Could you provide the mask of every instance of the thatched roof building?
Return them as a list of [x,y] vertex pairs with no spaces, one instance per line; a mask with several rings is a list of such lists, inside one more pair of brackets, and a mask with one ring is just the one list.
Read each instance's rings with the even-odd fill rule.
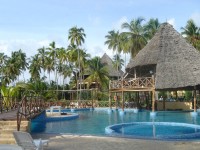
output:
[[100,60],[102,64],[104,64],[107,68],[109,75],[110,78],[114,78],[121,77],[122,76],[124,72],[122,70],[116,71],[118,70],[113,67],[113,62],[111,58],[105,53],[104,54],[101,58],[101,60]]
[[155,77],[155,90],[162,90],[185,89],[194,89],[194,86],[200,87],[200,52],[198,51],[190,44],[168,23],[163,23],[160,27],[158,31],[155,35],[142,50],[138,53],[134,59],[130,61],[125,71],[129,74],[127,77],[131,77],[135,73],[137,77],[151,76],[150,72],[153,73]]

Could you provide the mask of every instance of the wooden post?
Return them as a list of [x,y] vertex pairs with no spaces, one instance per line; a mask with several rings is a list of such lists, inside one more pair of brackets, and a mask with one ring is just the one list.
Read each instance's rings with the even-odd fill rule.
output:
[[124,92],[122,90],[122,111],[124,111]]
[[197,103],[196,98],[196,86],[194,86],[194,112],[196,112],[196,101]]
[[112,105],[111,98],[111,94],[109,90],[109,105],[110,109],[112,109]]
[[153,81],[152,80],[153,84],[152,97],[152,112],[155,112],[155,86],[154,75],[152,75]]
[[122,96],[121,95],[122,98],[122,111],[124,111],[124,94],[123,89],[124,85],[123,87],[124,81],[123,77],[122,80],[122,84],[121,82],[122,86],[122,94],[121,92]]
[[163,99],[163,109],[165,112],[165,96]]
[[153,89],[152,92],[152,112],[156,111],[155,110],[155,89]]
[[115,106],[117,110],[117,93],[115,93],[114,98],[115,102]]

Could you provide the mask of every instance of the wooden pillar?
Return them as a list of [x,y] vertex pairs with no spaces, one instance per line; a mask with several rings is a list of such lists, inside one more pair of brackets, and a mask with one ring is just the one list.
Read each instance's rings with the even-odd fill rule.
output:
[[115,106],[117,110],[117,93],[115,93],[114,98],[115,102]]
[[196,98],[196,86],[194,86],[194,112],[196,112],[196,101],[197,103]]
[[110,109],[112,109],[112,105],[111,98],[111,94],[109,90],[109,105]]
[[155,112],[155,89],[153,89],[152,92],[152,112]]
[[165,112],[165,97],[163,97],[163,109]]
[[124,111],[124,92],[122,90],[122,111]]
[[[124,111],[124,94],[123,89],[121,94],[123,95],[121,95],[122,99],[122,111]],[[122,90],[124,86],[124,84],[123,86],[124,82],[124,78],[122,78],[122,84],[121,82],[122,86]]]

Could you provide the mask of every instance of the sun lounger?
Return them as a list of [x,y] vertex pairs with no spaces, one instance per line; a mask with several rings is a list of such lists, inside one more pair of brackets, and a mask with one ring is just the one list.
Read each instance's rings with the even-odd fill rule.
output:
[[26,150],[43,150],[43,146],[47,146],[48,144],[48,140],[34,139],[33,140],[31,136],[28,132],[14,131],[13,134],[17,144]]

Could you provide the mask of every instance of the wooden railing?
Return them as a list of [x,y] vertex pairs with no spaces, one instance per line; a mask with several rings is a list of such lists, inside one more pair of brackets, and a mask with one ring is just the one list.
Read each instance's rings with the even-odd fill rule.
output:
[[152,88],[154,86],[154,82],[152,77],[145,77],[143,78],[129,78],[121,80],[118,80],[110,81],[109,88],[112,89],[120,89],[124,88],[128,89],[135,88]]
[[19,103],[17,113],[17,128],[18,132],[20,130],[20,126],[21,122],[22,119],[29,120],[35,116],[39,114],[45,110],[46,106],[43,100],[39,97],[29,97],[25,96],[27,97],[23,97],[22,101]]

